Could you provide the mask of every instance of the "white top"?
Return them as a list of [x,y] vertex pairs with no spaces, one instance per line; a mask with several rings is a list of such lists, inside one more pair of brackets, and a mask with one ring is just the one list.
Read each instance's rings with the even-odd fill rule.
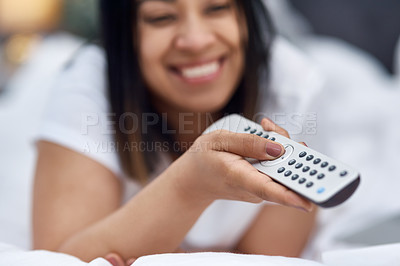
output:
[[[37,139],[43,139],[56,143],[83,154],[102,164],[116,174],[125,183],[125,201],[134,196],[140,189],[140,184],[124,177],[119,163],[117,153],[113,144],[112,125],[106,121],[110,116],[110,108],[107,96],[106,83],[105,58],[102,50],[98,47],[91,45],[82,49],[79,55],[69,67],[61,76],[48,105],[42,128]],[[271,76],[272,90],[271,97],[266,101],[263,110],[264,116],[268,116],[284,126],[292,134],[295,139],[301,139],[307,130],[301,126],[308,117],[305,113],[312,97],[322,84],[322,78],[306,59],[294,47],[279,38],[274,45]],[[202,215],[186,237],[184,247],[189,250],[194,250],[208,248],[230,248],[234,246],[257,214],[262,205],[239,202],[221,200],[213,203]],[[155,172],[155,177],[170,164],[165,158]]]

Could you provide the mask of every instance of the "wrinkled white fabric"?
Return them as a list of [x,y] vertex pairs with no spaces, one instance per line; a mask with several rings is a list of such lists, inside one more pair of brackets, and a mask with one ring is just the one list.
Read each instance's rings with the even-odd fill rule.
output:
[[251,266],[323,266],[323,264],[311,261],[293,258],[277,257],[273,256],[251,255],[246,255],[227,253],[192,253],[190,254],[167,254],[148,256],[140,258],[132,265],[135,266],[181,266],[185,265],[198,266],[244,266],[242,265]]
[[41,250],[31,251],[25,251],[18,248],[17,247],[2,243],[0,243],[0,265],[5,266],[112,266],[109,262],[102,258],[98,258],[88,263],[83,262],[75,257],[69,255],[53,252]]

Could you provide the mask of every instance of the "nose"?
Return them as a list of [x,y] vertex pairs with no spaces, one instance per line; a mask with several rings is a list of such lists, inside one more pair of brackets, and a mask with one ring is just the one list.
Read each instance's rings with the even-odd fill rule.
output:
[[189,52],[193,52],[193,53],[202,51],[208,48],[214,44],[216,40],[216,37],[211,28],[207,23],[200,18],[196,17],[192,17],[187,19],[180,27],[178,34],[175,41],[175,45],[178,50]]

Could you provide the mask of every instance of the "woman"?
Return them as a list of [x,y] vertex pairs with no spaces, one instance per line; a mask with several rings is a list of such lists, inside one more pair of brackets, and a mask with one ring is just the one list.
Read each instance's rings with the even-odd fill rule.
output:
[[[44,132],[38,145],[39,155],[35,185],[33,224],[34,228],[34,248],[56,250],[77,256],[85,260],[116,253],[114,260],[131,258],[149,254],[172,252],[178,250],[185,237],[204,211],[217,199],[232,200],[222,209],[235,213],[236,201],[258,203],[267,200],[311,212],[312,204],[255,170],[243,157],[271,160],[283,154],[283,148],[280,144],[256,136],[226,132],[217,132],[201,136],[205,127],[226,113],[243,113],[250,118],[255,115],[260,80],[268,63],[268,51],[271,40],[268,18],[260,1],[208,0],[147,0],[135,1],[127,0],[111,1],[103,0],[101,4],[103,19],[104,43],[107,55],[109,94],[101,91],[106,82],[102,74],[104,61],[98,48],[89,47],[71,64],[61,80],[57,97],[52,101]],[[274,205],[257,205],[257,215],[241,215],[238,221],[227,221],[231,225],[241,224],[240,230],[235,230],[237,239],[224,246],[223,250],[250,253],[297,256],[301,253],[312,227],[314,215],[300,212],[296,209]],[[113,160],[116,152],[124,174],[146,185],[122,205],[122,179],[115,178],[121,171]],[[110,124],[114,124],[115,136],[112,147],[108,146],[100,152],[94,141],[107,139]],[[198,245],[192,243],[190,250],[221,250],[218,244]],[[287,135],[285,131],[266,119],[262,121],[263,128]],[[106,119],[95,115],[109,112],[109,104],[113,114]],[[215,215],[212,221],[230,217],[228,213]],[[160,171],[159,167],[167,158],[171,163]],[[219,224],[211,222],[211,230]]]

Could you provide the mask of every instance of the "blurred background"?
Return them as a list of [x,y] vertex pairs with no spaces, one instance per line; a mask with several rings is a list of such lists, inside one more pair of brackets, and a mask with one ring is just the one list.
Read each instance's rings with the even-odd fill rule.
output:
[[[399,176],[391,174],[398,172],[393,160],[400,157],[398,149],[400,132],[398,124],[398,92],[395,96],[391,93],[400,90],[400,47],[399,43],[400,29],[400,0],[337,0],[333,1],[311,0],[263,0],[268,6],[279,34],[291,43],[304,60],[324,76],[325,83],[320,104],[325,103],[324,109],[317,112],[320,118],[318,125],[324,140],[314,145],[319,150],[348,163],[373,176],[380,176],[383,168],[388,176],[400,180]],[[97,8],[97,0],[0,0],[0,241],[26,248],[30,248],[30,221],[31,189],[36,155],[34,141],[49,96],[58,76],[66,65],[88,41],[97,40],[99,35]],[[375,207],[383,212],[389,207],[387,203],[368,196],[375,193],[391,195],[383,181],[364,186],[364,194],[360,193],[359,202],[369,203],[364,209],[355,203],[353,208],[347,205],[353,214],[368,213]],[[340,215],[331,213],[321,219],[329,220],[331,216],[344,217],[345,209],[340,209]],[[321,240],[317,245],[321,249],[327,247],[328,243]],[[373,155],[376,150],[388,156],[381,158]],[[286,65],[296,65],[289,58]],[[318,136],[311,136],[311,144]],[[367,177],[363,183],[368,184]]]
[[97,0],[34,0],[30,1],[24,0],[0,0],[0,62],[1,66],[0,81],[0,92],[4,89],[8,80],[19,66],[25,62],[34,50],[35,45],[46,36],[63,31],[88,39],[96,39],[98,34],[97,21]]
[[393,59],[400,32],[400,1],[396,0],[338,0],[332,1],[310,0],[290,0],[291,4],[308,20],[312,27],[315,34],[322,35],[327,35],[339,38],[360,48],[368,52],[380,60],[385,67],[389,72],[393,73],[394,60]]

